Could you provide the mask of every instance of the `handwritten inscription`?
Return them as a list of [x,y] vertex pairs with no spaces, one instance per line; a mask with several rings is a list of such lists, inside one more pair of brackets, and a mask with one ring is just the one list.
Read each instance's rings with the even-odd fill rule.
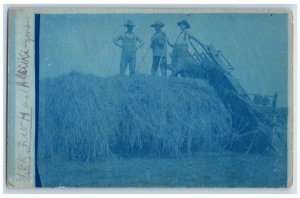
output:
[[33,41],[30,30],[31,30],[31,26],[29,22],[29,18],[27,18],[27,20],[25,36],[23,49],[22,49],[18,52],[17,59],[19,63],[17,67],[17,71],[16,76],[17,80],[16,82],[18,86],[29,89],[29,84],[27,80],[28,78],[28,68],[30,64],[30,50],[29,46]]
[[30,18],[26,18],[26,22],[24,30],[24,34],[22,37],[21,46],[18,50],[16,56],[16,62],[17,64],[15,76],[16,78],[16,94],[17,98],[16,111],[16,134],[15,145],[16,149],[15,166],[16,174],[15,172],[16,181],[21,182],[27,183],[31,182],[32,176],[32,136],[33,110],[32,105],[29,101],[33,99],[32,90],[32,84],[30,80],[30,71],[33,71],[33,68],[31,67],[32,63],[31,51],[34,40],[33,40],[31,31],[32,27],[30,23]]

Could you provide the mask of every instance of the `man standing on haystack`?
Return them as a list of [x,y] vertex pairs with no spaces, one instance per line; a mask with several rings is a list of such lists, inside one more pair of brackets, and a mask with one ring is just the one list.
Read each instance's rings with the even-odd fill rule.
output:
[[173,48],[172,57],[172,68],[170,68],[172,71],[172,76],[177,76],[179,72],[183,70],[185,68],[186,64],[186,59],[188,52],[188,47],[190,43],[191,40],[193,40],[199,44],[203,46],[202,42],[200,41],[191,34],[188,30],[189,28],[190,30],[190,24],[186,21],[188,20],[182,20],[177,23],[181,31],[177,37],[175,44],[168,43]]
[[135,72],[136,64],[136,51],[144,45],[144,43],[133,31],[133,27],[136,26],[133,22],[132,20],[128,20],[126,24],[123,26],[127,27],[127,31],[123,34],[121,35],[113,41],[115,45],[121,48],[122,48],[121,58],[120,65],[120,74],[121,76],[125,76],[127,66],[129,63],[129,66],[130,76],[134,76]]
[[167,43],[168,39],[166,33],[161,30],[164,25],[164,23],[163,22],[159,20],[152,24],[151,23],[151,28],[152,26],[155,30],[155,32],[151,39],[151,47],[153,52],[153,56],[151,74],[154,76],[156,76],[158,67],[160,67],[161,73],[161,75],[166,77],[167,75]]

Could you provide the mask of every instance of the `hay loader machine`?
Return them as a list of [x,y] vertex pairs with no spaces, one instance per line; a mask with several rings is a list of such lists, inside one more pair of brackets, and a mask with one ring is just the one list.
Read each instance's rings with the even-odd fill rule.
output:
[[[269,96],[257,94],[248,94],[242,87],[238,81],[231,73],[235,69],[232,65],[220,50],[216,50],[213,45],[201,45],[197,44],[197,46],[191,41],[188,52],[186,64],[183,69],[178,74],[183,77],[198,78],[205,80],[208,84],[214,88],[217,94],[221,99],[225,106],[231,114],[231,126],[233,131],[236,135],[235,140],[233,140],[232,149],[240,151],[245,150],[247,151],[252,150],[262,150],[270,146],[269,140],[266,136],[265,131],[267,129],[273,130],[272,129],[276,120],[277,92],[273,96]],[[261,130],[261,126],[264,126],[264,130]]]

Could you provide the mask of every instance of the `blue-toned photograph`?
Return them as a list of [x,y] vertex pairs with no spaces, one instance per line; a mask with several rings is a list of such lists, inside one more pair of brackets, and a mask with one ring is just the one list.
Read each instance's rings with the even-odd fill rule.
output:
[[37,127],[35,147],[36,159],[36,187],[286,187],[288,183],[289,110],[289,72],[290,68],[289,53],[289,16],[288,12],[240,13],[202,13],[185,11],[174,13],[156,12],[125,13],[35,14],[35,55],[37,75],[36,88]]

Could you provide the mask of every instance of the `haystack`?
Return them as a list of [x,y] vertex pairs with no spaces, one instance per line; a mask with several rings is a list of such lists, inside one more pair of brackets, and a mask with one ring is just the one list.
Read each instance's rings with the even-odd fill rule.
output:
[[113,77],[103,78],[73,73],[72,74],[42,81],[40,85],[40,114],[39,118],[38,155],[40,159],[51,160],[55,158],[70,160],[97,160],[113,155],[125,157],[136,156],[145,156],[174,157],[200,151],[216,151],[222,149],[228,145],[228,141],[232,135],[231,116],[222,101],[207,83],[199,79],[181,78],[155,78],[147,76],[137,76],[133,78],[122,77]]
[[185,78],[155,78],[150,76],[138,75],[132,78],[119,76],[103,78],[75,73],[41,81],[39,104],[38,159],[45,160],[72,160],[89,161],[100,160],[110,156],[131,157],[175,157],[186,154],[190,155],[196,152],[207,152],[225,150],[241,152],[263,152],[271,149],[276,150],[276,144],[281,141],[274,127],[264,121],[262,114],[257,113],[247,98],[240,95],[232,80],[227,80],[225,76],[215,70],[208,77],[216,76],[225,83],[219,83],[215,80],[204,78],[202,71],[209,71],[190,64],[184,71]]

